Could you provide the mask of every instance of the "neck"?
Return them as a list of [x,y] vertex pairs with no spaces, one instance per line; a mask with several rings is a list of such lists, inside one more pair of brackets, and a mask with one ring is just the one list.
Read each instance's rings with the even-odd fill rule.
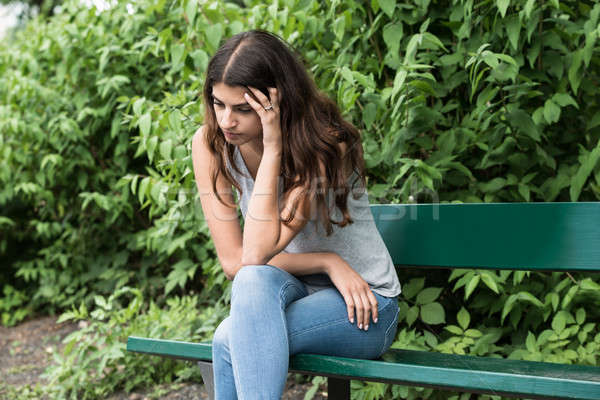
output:
[[257,140],[245,143],[243,147],[260,160],[262,157],[264,150],[263,142],[262,141],[262,137]]

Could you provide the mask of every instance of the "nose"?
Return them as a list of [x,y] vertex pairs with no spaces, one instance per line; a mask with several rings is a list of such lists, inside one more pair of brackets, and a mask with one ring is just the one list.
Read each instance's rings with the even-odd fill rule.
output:
[[220,124],[222,128],[227,129],[233,128],[237,123],[237,122],[234,117],[232,111],[227,109],[222,111],[220,118]]

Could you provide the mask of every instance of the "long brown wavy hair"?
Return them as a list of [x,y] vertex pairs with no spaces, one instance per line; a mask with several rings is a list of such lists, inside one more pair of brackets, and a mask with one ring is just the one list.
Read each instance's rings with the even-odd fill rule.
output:
[[[276,87],[281,95],[280,116],[283,149],[281,161],[284,196],[297,187],[314,189],[318,214],[328,236],[333,232],[332,223],[343,227],[353,222],[347,208],[347,198],[350,191],[345,174],[344,161],[337,142],[347,143],[347,152],[344,157],[348,157],[356,177],[352,184],[353,191],[356,182],[362,183],[361,190],[365,188],[363,149],[358,129],[342,118],[340,110],[334,102],[318,90],[313,80],[308,74],[298,53],[277,35],[261,30],[252,30],[232,36],[219,48],[208,64],[203,93],[205,104],[205,139],[216,162],[211,171],[212,188],[221,203],[233,208],[234,204],[226,204],[217,191],[216,182],[220,173],[242,194],[240,185],[229,172],[224,161],[226,156],[234,170],[241,173],[233,158],[235,145],[228,143],[217,123],[213,103],[212,89],[215,84],[222,83],[230,86],[255,87],[269,97],[267,87]],[[340,210],[343,217],[341,221],[331,220],[326,193],[335,193],[335,204]],[[292,211],[283,222],[288,224],[293,220],[300,198],[292,206]],[[325,166],[326,175],[322,177],[317,159]]]

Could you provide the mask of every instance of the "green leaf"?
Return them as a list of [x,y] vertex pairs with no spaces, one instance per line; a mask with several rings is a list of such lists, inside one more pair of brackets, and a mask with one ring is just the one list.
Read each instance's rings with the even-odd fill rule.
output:
[[480,331],[476,329],[467,329],[464,333],[466,334],[464,335],[473,338],[483,337],[483,333]]
[[499,294],[499,290],[497,285],[495,276],[493,275],[489,272],[486,271],[481,273],[481,280],[493,291],[497,294]]
[[143,97],[138,99],[134,102],[132,107],[135,115],[139,117],[141,114],[141,108],[145,101],[145,98]]
[[415,278],[410,280],[407,284],[403,285],[403,289],[402,291],[404,298],[408,300],[415,296],[418,292],[419,293],[424,286],[425,280],[425,278]]
[[148,187],[150,182],[150,177],[145,177],[140,183],[137,193],[138,199],[140,204],[144,204],[144,198],[147,194]]
[[333,24],[333,31],[338,41],[342,41],[344,35],[346,22],[346,19],[344,15],[342,15],[335,19],[335,20]]
[[505,187],[507,184],[506,179],[499,177],[497,177],[488,182],[482,183],[479,184],[480,190],[484,192],[485,193],[491,193],[496,192],[501,189]]
[[448,325],[443,327],[445,329],[452,333],[456,335],[461,335],[462,337],[464,330],[459,327],[455,325]]
[[582,62],[582,51],[577,49],[573,54],[570,66],[568,72],[568,76],[571,87],[574,93],[577,94],[578,89],[581,82],[582,77],[582,73],[579,72]]
[[147,142],[147,154],[150,161],[151,162],[152,162],[154,155],[155,150],[158,143],[158,137],[156,136],[152,136]]
[[510,0],[496,0],[496,5],[503,19],[506,14],[507,9],[510,4]]
[[465,330],[467,329],[470,323],[470,316],[467,310],[463,307],[462,306],[460,310],[457,314],[457,320],[462,329]]
[[526,19],[529,19],[531,15],[531,13],[534,7],[536,0],[527,0],[526,4],[525,4],[524,8]]
[[577,201],[585,183],[597,164],[600,159],[600,141],[596,148],[590,152],[583,155],[580,159],[582,161],[574,177],[573,177],[570,189],[570,195],[571,201]]
[[440,324],[445,322],[445,313],[444,309],[440,303],[434,302],[421,306],[421,310],[420,315],[422,321],[428,324],[434,325],[435,324]]
[[538,142],[541,140],[541,135],[540,131],[538,127],[533,121],[530,115],[524,111],[520,109],[516,109],[511,112],[507,116],[510,123],[513,128]]
[[372,125],[376,119],[377,113],[377,105],[373,103],[369,103],[364,107],[363,112],[363,121],[367,129],[370,129]]
[[416,300],[416,303],[420,305],[427,304],[433,302],[437,299],[440,294],[443,288],[439,288],[431,287],[425,289],[418,293]]
[[221,23],[216,23],[206,29],[204,32],[206,36],[211,52],[215,52],[218,48],[223,34],[223,27]]
[[377,0],[371,0],[371,7],[372,9],[376,14],[379,10],[379,1]]
[[197,8],[198,4],[197,0],[188,0],[187,2],[186,9],[185,9],[189,24],[193,26],[194,20],[197,12]]
[[394,81],[392,93],[392,98],[401,90],[405,80],[407,76],[407,71],[405,70],[399,70],[396,74]]
[[407,325],[410,326],[415,322],[418,317],[419,313],[419,307],[417,306],[413,306],[408,310],[406,318]]
[[383,31],[383,35],[384,41],[389,50],[394,53],[398,52],[403,35],[403,27],[402,23],[389,23],[384,27]]
[[380,8],[381,8],[388,17],[392,18],[396,4],[396,0],[378,0]]
[[144,113],[140,118],[138,122],[139,127],[142,135],[144,136],[148,136],[150,132],[151,124],[151,118],[149,113]]
[[343,66],[340,71],[341,74],[343,78],[351,84],[353,85],[354,83],[354,77],[351,70],[346,66]]
[[183,44],[176,44],[171,46],[171,62],[173,66],[177,66],[183,61],[183,57],[185,52],[185,45]]
[[172,142],[169,138],[161,143],[159,147],[159,151],[163,159],[167,160],[171,160]]
[[194,67],[198,69],[200,71],[205,71],[208,65],[209,60],[209,56],[208,55],[205,51],[201,49],[198,49],[190,53],[190,58],[191,57],[194,63]]
[[529,186],[528,186],[525,184],[519,183],[517,188],[519,193],[524,199],[527,202],[531,201],[530,200],[530,191]]
[[578,105],[575,101],[569,94],[565,93],[557,93],[553,95],[552,100],[556,103],[561,107],[565,107],[569,105],[571,105],[578,109],[580,109]]
[[490,51],[486,50],[487,51],[482,52],[482,58],[485,63],[493,69],[497,68],[499,65],[499,63],[497,55]]
[[544,110],[543,112],[545,120],[550,124],[554,123],[559,121],[560,117],[561,111],[560,107],[553,101],[551,99],[547,99],[544,105]]
[[552,321],[552,328],[556,333],[560,334],[565,328],[567,320],[567,315],[566,311],[559,311],[554,317]]
[[422,40],[422,34],[414,34],[409,41],[406,47],[405,55],[404,64],[410,64],[414,62],[415,55],[418,48]]
[[519,36],[521,27],[520,17],[516,14],[509,17],[506,22],[506,29],[509,40],[514,50],[518,49]]
[[576,312],[576,321],[578,325],[583,325],[583,324],[585,321],[586,317],[586,313],[584,308],[579,308]]
[[477,286],[480,280],[480,275],[474,275],[472,279],[466,284],[465,291],[465,300],[469,298],[469,297]]
[[501,321],[503,322],[505,318],[510,312],[514,307],[517,302],[521,301],[528,302],[540,308],[543,308],[543,303],[530,293],[522,291],[516,294],[510,295],[504,304],[504,305],[501,317]]
[[535,336],[532,332],[529,331],[527,336],[526,343],[526,347],[528,351],[532,353],[536,353],[538,352],[537,343]]

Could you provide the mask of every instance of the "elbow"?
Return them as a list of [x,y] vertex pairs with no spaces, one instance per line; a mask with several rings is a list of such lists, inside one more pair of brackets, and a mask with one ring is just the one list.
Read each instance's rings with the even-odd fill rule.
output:
[[238,258],[238,261],[225,262],[221,262],[222,267],[225,277],[232,282],[237,272],[241,267],[241,264]]
[[264,252],[243,252],[241,262],[241,266],[252,265],[265,265],[271,258]]

